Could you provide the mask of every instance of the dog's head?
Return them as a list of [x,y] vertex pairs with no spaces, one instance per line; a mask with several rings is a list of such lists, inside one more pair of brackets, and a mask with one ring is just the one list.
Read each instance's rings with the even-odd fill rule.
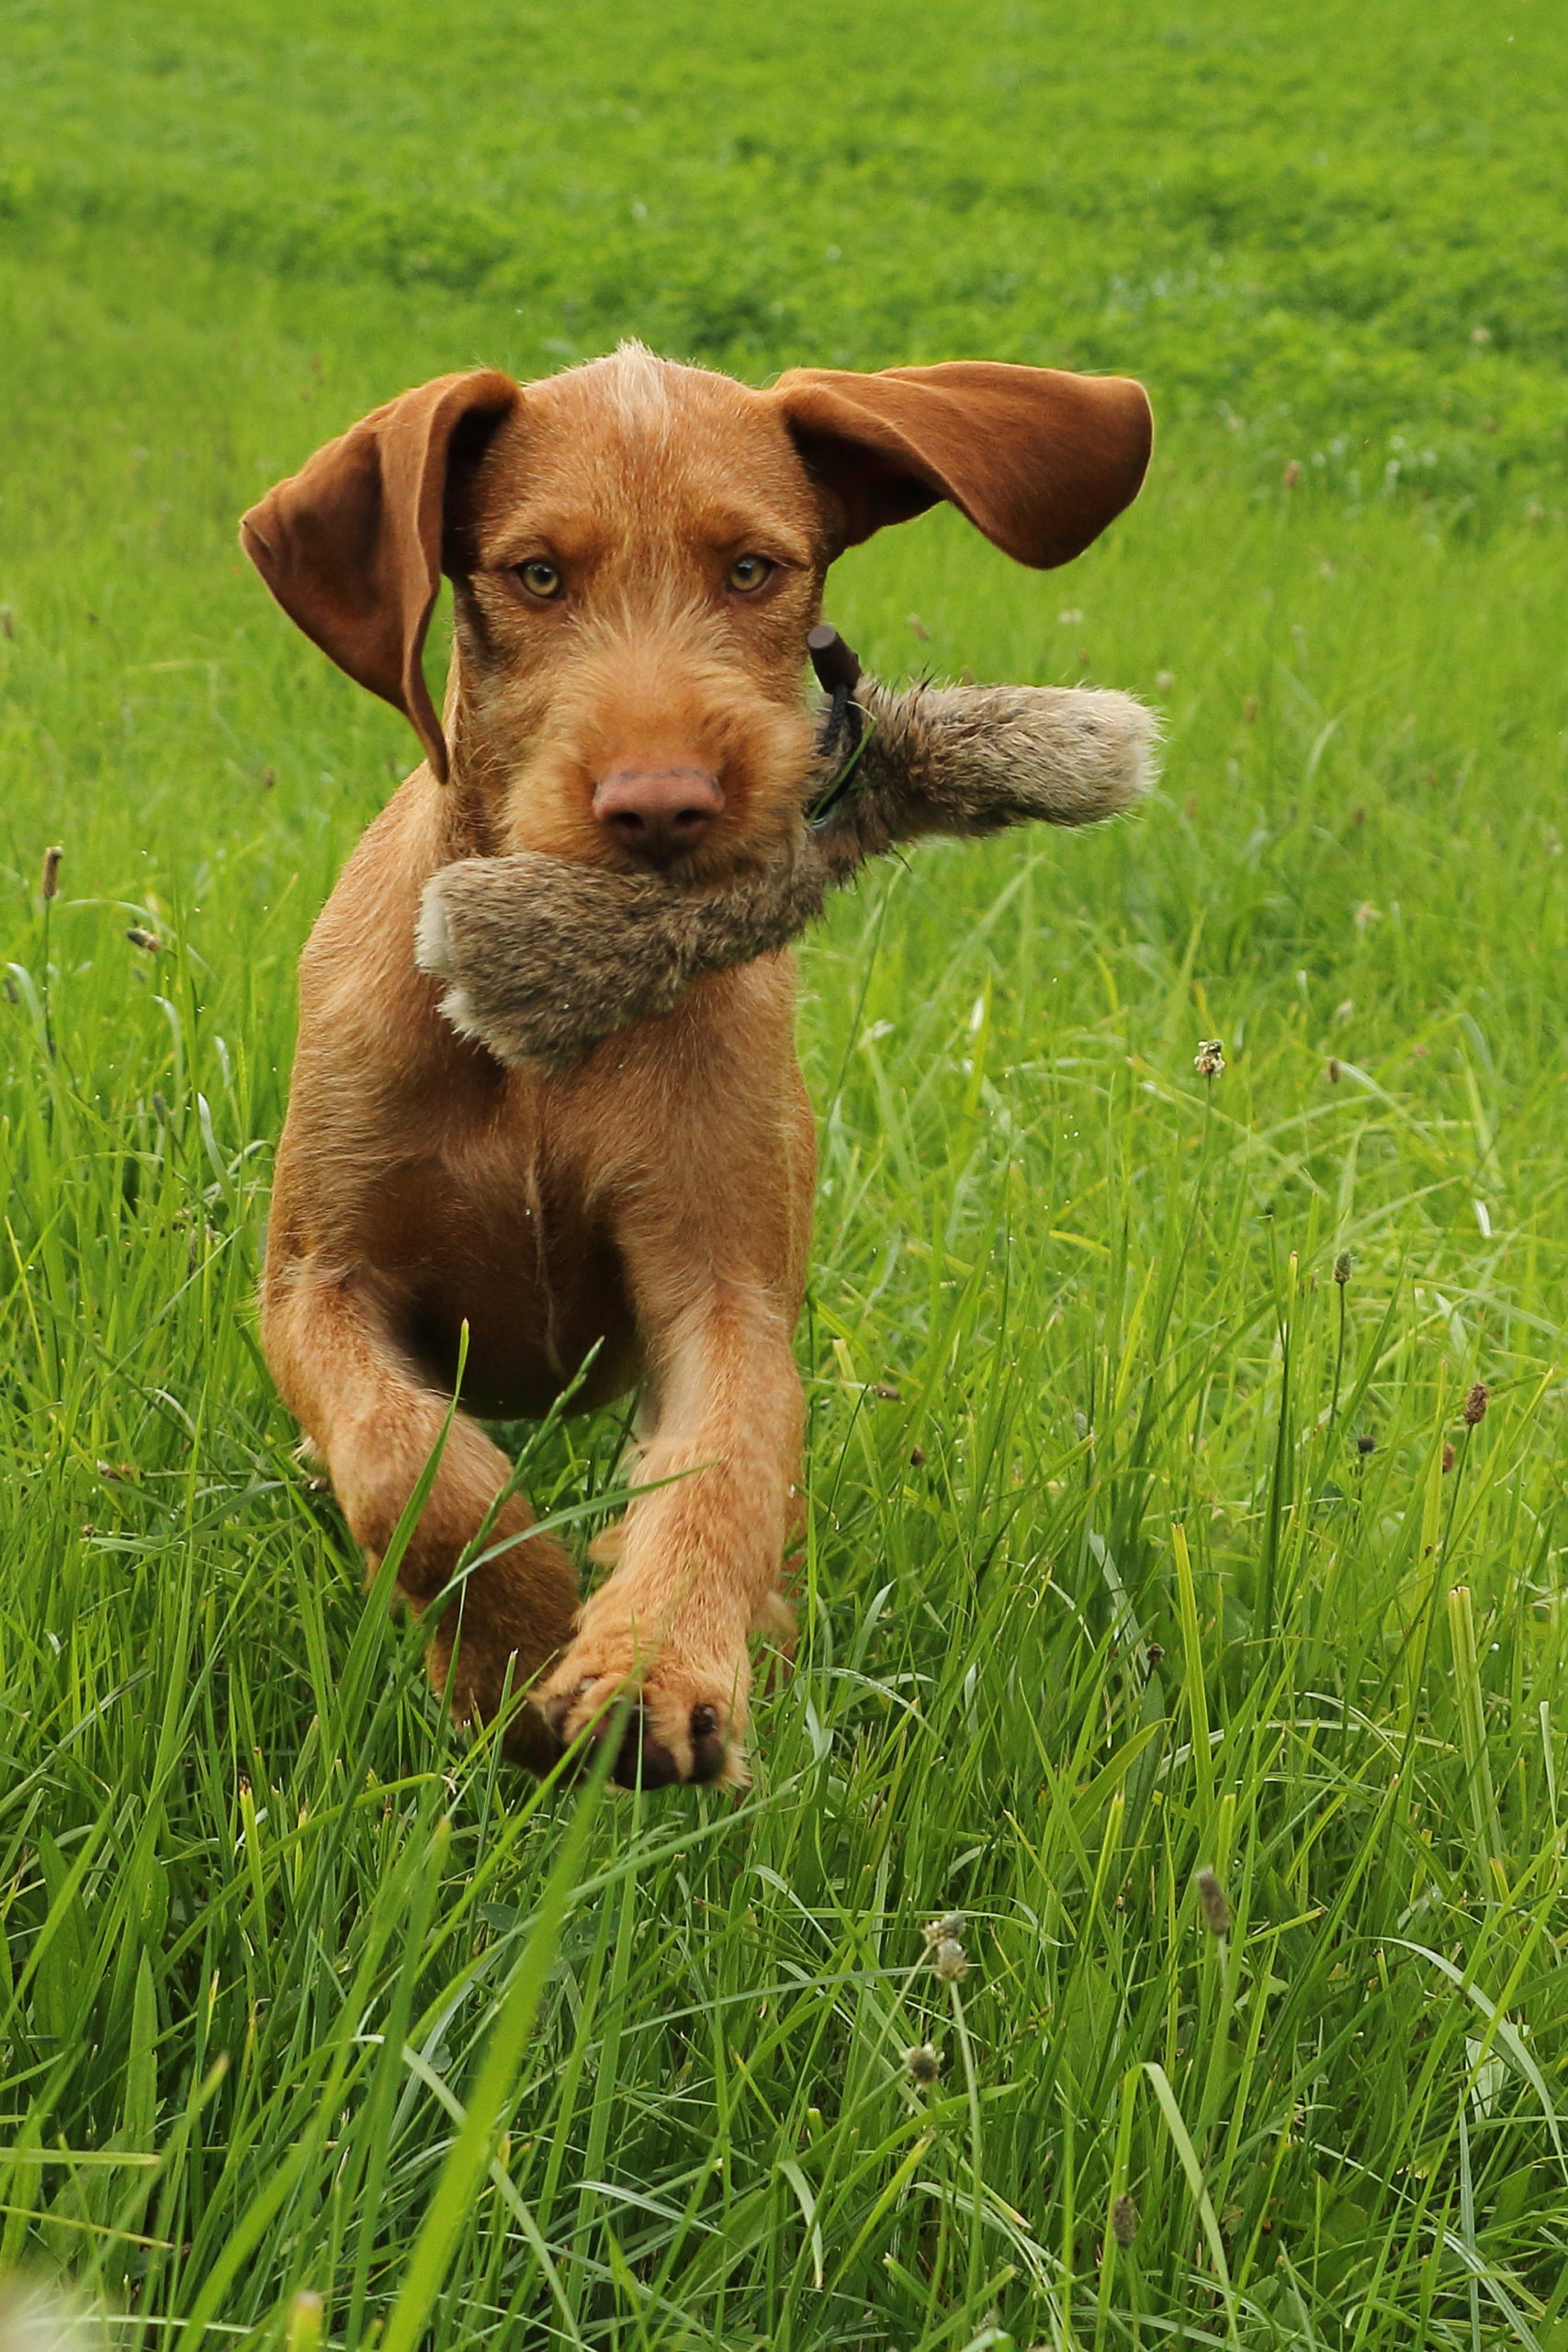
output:
[[[829,565],[846,548],[946,498],[1016,560],[1047,568],[1077,556],[1136,494],[1148,462],[1149,405],[1135,382],[968,361],[869,374],[799,368],[761,392],[720,375],[664,361],[636,346],[526,387],[489,369],[439,379],[373,413],[253,507],[241,526],[244,547],[290,617],[353,677],[404,712],[422,740],[434,775],[483,797],[497,843],[623,867],[651,866],[694,877],[729,871],[773,845],[797,811],[813,755],[803,661]],[[445,724],[435,716],[420,662],[441,572],[454,580],[457,660]]]

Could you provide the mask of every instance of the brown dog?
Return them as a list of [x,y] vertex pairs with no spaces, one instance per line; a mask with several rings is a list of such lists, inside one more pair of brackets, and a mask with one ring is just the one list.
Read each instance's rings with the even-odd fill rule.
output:
[[[443,1427],[466,1323],[464,1403],[475,1416],[538,1416],[593,1356],[575,1405],[588,1408],[645,1382],[641,1492],[617,1532],[615,1572],[583,1606],[569,1555],[512,1498],[432,1642],[432,1673],[459,1717],[490,1719],[515,1690],[507,1750],[537,1768],[596,1722],[623,1690],[641,1696],[615,1771],[646,1783],[741,1775],[751,1631],[784,1616],[778,1580],[795,1511],[803,1406],[791,1340],[803,1294],[814,1174],[813,1125],[793,1047],[793,968],[782,954],[698,981],[673,1012],[622,1029],[566,1073],[504,1068],[444,1022],[412,948],[423,885],[446,861],[533,848],[603,868],[722,881],[765,854],[796,816],[814,754],[802,657],[829,565],[842,549],[946,498],[1011,557],[1043,567],[1075,557],[1137,492],[1151,447],[1147,402],[1134,382],[976,362],[858,374],[795,369],[766,392],[632,348],[525,388],[491,370],[439,379],[374,412],[247,514],[243,542],[282,606],[340,666],[409,717],[427,753],[355,851],[305,949],[293,1093],[279,1154],[263,1296],[265,1346],[282,1394],[321,1451],[355,1539],[378,1560]],[[510,1471],[476,1419],[457,1415],[399,1583],[416,1610],[444,1591]],[[442,571],[454,581],[456,635],[444,719],[437,721],[420,662]]]

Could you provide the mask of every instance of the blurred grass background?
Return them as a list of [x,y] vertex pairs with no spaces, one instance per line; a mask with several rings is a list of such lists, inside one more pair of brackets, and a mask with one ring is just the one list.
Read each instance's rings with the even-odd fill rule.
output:
[[[5,1471],[0,1487],[0,2259],[76,2280],[116,2345],[970,2347],[998,2344],[1568,2346],[1562,1796],[1564,819],[1562,18],[1541,6],[1051,6],[510,9],[17,4],[4,26],[0,611]],[[1070,571],[1030,577],[937,514],[848,559],[830,611],[876,668],[1128,685],[1167,714],[1167,777],[1145,819],[1098,836],[930,847],[844,899],[804,955],[803,1042],[824,1141],[817,1267],[801,1345],[813,1406],[802,1669],[763,1711],[753,1792],[607,1802],[582,1824],[450,1739],[293,1445],[259,1361],[248,1297],[291,1047],[293,958],[338,864],[412,756],[405,730],[288,631],[233,549],[238,511],[369,404],[470,360],[537,373],[628,334],[741,372],[973,355],[1134,371],[1151,384],[1162,444],[1141,503]],[[542,1508],[607,1493],[618,1431],[612,1419],[525,1439]],[[961,1910],[967,1975],[936,1979],[921,1923]],[[1210,1866],[1228,1891],[1229,1933],[1210,1931],[1192,1882]],[[1191,1055],[1217,1033],[1230,1066],[1206,1086]],[[942,2071],[919,2086],[903,2054],[931,2040]]]

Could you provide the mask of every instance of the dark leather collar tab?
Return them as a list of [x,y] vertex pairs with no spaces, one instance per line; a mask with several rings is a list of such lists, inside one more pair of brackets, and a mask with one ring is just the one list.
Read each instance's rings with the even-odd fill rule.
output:
[[837,757],[839,763],[829,783],[806,806],[806,821],[812,830],[819,830],[850,790],[853,774],[871,728],[868,716],[853,695],[863,673],[858,657],[831,626],[822,622],[808,631],[806,647],[819,684],[830,699],[818,743],[818,758],[824,763]]

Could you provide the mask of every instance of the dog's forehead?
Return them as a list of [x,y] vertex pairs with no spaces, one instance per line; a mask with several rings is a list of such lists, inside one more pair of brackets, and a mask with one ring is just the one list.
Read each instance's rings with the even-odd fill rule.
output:
[[685,524],[701,532],[705,518],[773,510],[782,521],[810,530],[817,520],[817,502],[775,401],[722,374],[659,358],[638,345],[625,345],[614,355],[526,387],[486,467],[485,504],[496,521],[503,505],[562,503],[577,513],[595,512],[610,522],[637,517],[677,529]]

